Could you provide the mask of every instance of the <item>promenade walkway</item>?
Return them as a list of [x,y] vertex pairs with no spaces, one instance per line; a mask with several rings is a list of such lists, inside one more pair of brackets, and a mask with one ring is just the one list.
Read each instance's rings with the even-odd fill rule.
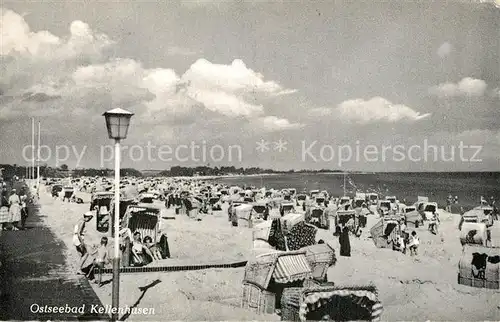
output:
[[[43,224],[43,211],[39,211],[38,207],[34,206],[29,209],[29,217],[27,223],[27,231],[2,231],[0,238],[0,259],[2,263],[0,270],[0,276],[2,297],[0,301],[0,320],[99,320],[108,319],[108,316],[101,316],[93,312],[92,307],[98,307],[102,305],[86,278],[77,275],[66,265],[64,253],[66,248],[63,242],[57,239],[50,229]],[[38,312],[46,306],[51,308],[62,307],[66,310],[60,313],[46,313]]]

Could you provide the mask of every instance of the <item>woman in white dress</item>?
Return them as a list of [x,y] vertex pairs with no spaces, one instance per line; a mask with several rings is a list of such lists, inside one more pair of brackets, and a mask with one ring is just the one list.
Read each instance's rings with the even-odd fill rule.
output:
[[21,202],[19,197],[16,193],[16,189],[13,189],[9,198],[9,211],[10,221],[12,225],[12,230],[19,230],[18,225],[21,220]]

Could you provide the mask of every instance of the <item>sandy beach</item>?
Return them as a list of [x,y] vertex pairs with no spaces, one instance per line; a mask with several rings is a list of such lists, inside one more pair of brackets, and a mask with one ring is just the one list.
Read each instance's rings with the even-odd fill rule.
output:
[[[458,217],[441,211],[442,222],[439,236],[432,235],[423,228],[417,229],[421,240],[420,253],[416,258],[386,249],[377,249],[369,237],[369,227],[379,220],[370,215],[367,227],[360,238],[351,238],[352,258],[338,257],[338,263],[328,270],[328,279],[340,285],[362,285],[373,283],[378,289],[380,298],[384,307],[383,320],[468,320],[473,321],[500,320],[500,292],[496,290],[480,289],[459,285],[457,281],[457,265],[462,252],[459,240]],[[138,314],[129,316],[130,320],[279,320],[278,315],[260,315],[241,309],[243,268],[232,268],[178,272],[121,274],[120,307],[128,306],[148,309],[153,308],[154,313],[147,315]],[[231,227],[224,212],[204,216],[200,222],[179,214],[175,220],[163,220],[163,230],[167,232],[172,258],[160,261],[162,265],[218,262],[227,263],[249,259],[252,249],[252,232],[250,228],[240,227]],[[89,194],[79,193],[86,203],[82,204],[64,203],[60,200],[54,200],[46,193],[42,193],[40,201],[44,218],[53,231],[67,246],[67,268],[76,272],[77,254],[71,242],[72,227],[88,208]],[[111,305],[111,282],[101,287],[93,287],[104,305]],[[95,229],[95,218],[88,223],[86,239],[89,244],[96,244],[101,236]],[[329,231],[319,230],[316,239],[323,239],[335,247],[338,255],[338,241]],[[109,281],[112,275],[105,275],[102,280]],[[498,220],[495,228],[498,233],[500,228]]]

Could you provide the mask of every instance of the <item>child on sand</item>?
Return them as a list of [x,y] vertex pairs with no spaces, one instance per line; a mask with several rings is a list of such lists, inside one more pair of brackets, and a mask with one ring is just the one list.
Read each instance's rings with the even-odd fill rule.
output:
[[101,239],[100,246],[91,254],[94,255],[98,254],[97,255],[94,261],[95,267],[97,268],[97,272],[98,276],[95,280],[95,283],[99,285],[100,288],[102,285],[102,271],[107,263],[109,262],[109,256],[107,246],[108,242],[108,238],[106,237],[102,237]]
[[153,242],[151,237],[150,236],[146,236],[143,241],[143,242],[145,245],[150,251],[152,255],[154,260],[161,260],[162,258],[161,252],[160,251],[158,247]]
[[408,245],[409,251],[410,249],[410,254],[411,256],[415,255],[415,257],[418,253],[419,239],[416,232],[414,231],[412,231],[410,239],[410,243]]

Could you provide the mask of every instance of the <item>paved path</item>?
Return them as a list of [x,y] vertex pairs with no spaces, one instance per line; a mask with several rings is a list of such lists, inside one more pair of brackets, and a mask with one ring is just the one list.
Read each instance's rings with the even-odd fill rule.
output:
[[[0,301],[0,320],[98,320],[107,319],[107,317],[93,314],[91,309],[92,305],[103,306],[85,278],[79,276],[66,268],[64,252],[66,247],[62,241],[58,240],[48,227],[45,227],[37,208],[31,207],[27,225],[28,229],[24,231],[3,231],[0,237],[0,255],[2,263],[0,274],[2,297]],[[51,307],[59,307],[80,308],[79,312],[65,312],[53,314],[47,314],[36,312],[37,308],[46,306]]]

